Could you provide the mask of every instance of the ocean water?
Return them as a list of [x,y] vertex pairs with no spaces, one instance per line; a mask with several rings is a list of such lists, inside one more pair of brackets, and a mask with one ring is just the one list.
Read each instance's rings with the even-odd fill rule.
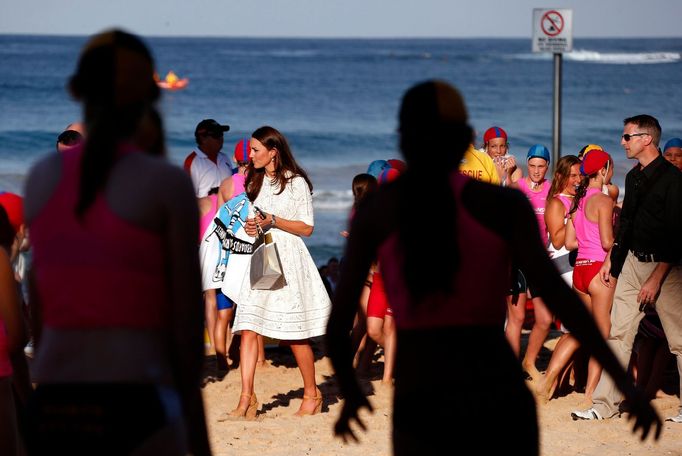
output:
[[[186,90],[164,93],[160,106],[165,122],[170,160],[179,164],[194,147],[193,129],[202,118],[214,118],[233,127],[225,136],[224,151],[231,153],[236,142],[260,126],[273,125],[288,137],[297,160],[309,173],[314,185],[315,233],[306,242],[317,264],[342,254],[344,239],[338,233],[345,228],[352,197],[349,186],[354,175],[365,171],[371,160],[397,158],[396,114],[402,94],[412,83],[436,77],[455,84],[465,96],[473,126],[481,135],[490,125],[501,125],[510,135],[511,151],[521,164],[528,148],[537,142],[551,147],[553,58],[548,54],[532,54],[530,39],[425,39],[395,40],[180,38],[147,38],[162,76],[170,70],[191,80]],[[682,39],[575,39],[573,52],[564,56],[562,154],[576,153],[586,143],[599,143],[614,155],[616,162],[614,181],[622,187],[624,176],[632,163],[626,160],[619,144],[623,118],[645,112],[656,116],[663,126],[663,141],[682,134],[682,105],[678,91],[682,86]],[[51,153],[57,136],[69,122],[79,119],[79,107],[68,96],[65,87],[86,37],[0,36],[0,189],[23,193],[23,180],[32,163],[44,153]],[[424,160],[431,159],[425,150]]]

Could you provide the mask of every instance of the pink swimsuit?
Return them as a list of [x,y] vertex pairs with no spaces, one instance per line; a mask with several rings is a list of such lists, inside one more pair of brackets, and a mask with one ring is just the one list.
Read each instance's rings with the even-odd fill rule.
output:
[[546,202],[550,186],[550,181],[546,180],[542,182],[540,191],[532,191],[524,177],[518,181],[519,188],[526,196],[528,198],[537,218],[541,238],[543,242],[543,245],[547,246],[548,242],[548,233],[544,217]]
[[205,233],[208,228],[213,221],[216,215],[217,210],[217,206],[218,196],[217,194],[207,195],[211,202],[211,209],[207,213],[200,217],[199,230],[199,242],[202,242]]
[[575,213],[573,222],[575,227],[576,236],[578,243],[578,249],[577,258],[573,274],[573,286],[579,291],[587,294],[589,286],[592,280],[599,272],[607,253],[602,246],[598,223],[588,220],[585,214],[585,206],[588,200],[596,194],[600,194],[602,189],[592,188],[588,188],[585,195],[581,200]]
[[[77,147],[61,154],[63,166],[61,179],[53,194],[30,226],[33,247],[37,289],[42,308],[44,326],[61,329],[88,329],[109,327],[156,328],[165,325],[164,311],[167,305],[167,293],[164,271],[166,267],[163,239],[157,234],[134,225],[113,213],[101,191],[80,221],[74,211],[78,193],[82,147]],[[120,148],[119,155],[134,152]]]
[[[472,285],[480,282],[480,277],[507,277],[510,272],[510,253],[504,240],[469,214],[461,200],[462,189],[470,179],[456,171],[450,175],[457,206],[457,231],[460,259],[460,264],[454,280],[454,292],[447,296],[433,296],[416,307],[411,305],[409,292],[406,287],[403,277],[403,260],[398,233],[391,234],[379,249],[379,261],[382,266],[382,274],[389,303],[393,310],[398,329],[430,329],[438,327],[476,325],[504,325],[506,310],[505,296],[509,285],[504,280],[492,280],[482,288]],[[434,258],[434,263],[423,265],[427,268],[438,267],[439,262],[448,260]],[[434,256],[439,254],[436,242],[423,248],[434,248]]]
[[577,257],[580,259],[586,259],[598,261],[604,261],[607,253],[602,246],[598,223],[588,220],[585,214],[585,207],[589,199],[596,194],[601,194],[601,189],[593,188],[588,188],[585,195],[580,202],[573,221],[575,228],[576,236],[578,243],[578,252]]

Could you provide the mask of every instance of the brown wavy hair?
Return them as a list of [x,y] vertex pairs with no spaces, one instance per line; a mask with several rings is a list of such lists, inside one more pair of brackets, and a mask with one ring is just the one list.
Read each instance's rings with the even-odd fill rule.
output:
[[560,193],[566,186],[566,184],[570,176],[571,167],[582,162],[580,160],[577,156],[571,155],[563,156],[558,160],[548,195],[548,199]]
[[[274,181],[277,182],[279,189],[277,194],[281,194],[284,190],[287,183],[291,181],[294,177],[299,176],[305,180],[312,194],[313,186],[305,171],[297,164],[294,158],[289,145],[283,134],[273,127],[267,126],[262,126],[253,132],[251,137],[259,141],[269,150],[276,149],[278,153],[275,158],[275,174]],[[265,168],[255,169],[252,159],[248,165],[245,183],[246,192],[248,197],[251,201],[255,201],[260,192],[265,174]]]

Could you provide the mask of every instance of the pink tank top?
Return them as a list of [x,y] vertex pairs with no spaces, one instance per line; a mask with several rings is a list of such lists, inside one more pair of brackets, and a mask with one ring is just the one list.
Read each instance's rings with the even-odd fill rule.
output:
[[[379,261],[382,266],[382,274],[389,303],[393,310],[397,327],[401,329],[419,329],[448,326],[489,325],[504,326],[506,311],[505,297],[508,287],[508,281],[503,279],[510,275],[510,254],[506,242],[490,229],[480,223],[469,213],[461,202],[461,192],[464,185],[471,179],[457,172],[450,175],[458,209],[457,214],[457,233],[460,257],[460,265],[454,278],[454,294],[447,296],[433,296],[418,306],[412,305],[403,277],[403,268],[404,260],[397,232],[393,233],[379,248]],[[423,248],[434,248],[434,263],[423,266],[429,268],[438,267],[439,263],[448,260],[435,258],[438,253],[437,243]],[[494,277],[497,279],[488,281],[484,277]],[[444,236],[448,234],[442,233],[437,236]]]
[[237,172],[238,173],[234,173],[232,177],[233,181],[233,196],[237,196],[245,191],[245,180],[246,176]]
[[207,229],[210,225],[214,219],[217,211],[217,206],[218,196],[217,194],[207,195],[211,202],[211,209],[207,213],[200,217],[199,226],[199,240],[200,244],[203,240],[203,237]]
[[601,189],[593,188],[588,188],[585,195],[581,200],[575,213],[573,221],[575,228],[576,236],[578,243],[578,249],[577,258],[599,261],[604,261],[607,253],[602,247],[598,223],[588,220],[585,214],[585,206],[588,200],[596,194],[601,194]]
[[[82,147],[77,147],[61,154],[62,160],[61,179],[49,200],[30,226],[38,295],[42,306],[42,315],[45,326],[62,329],[83,329],[113,327],[142,328],[146,329],[160,327],[165,323],[164,312],[167,303],[167,285],[164,279],[166,266],[163,240],[159,235],[134,225],[113,213],[103,194],[99,193],[81,221],[74,214],[78,193]],[[120,147],[119,155],[133,152]]]
[[565,208],[564,218],[568,214],[571,208],[573,201],[573,197],[563,194],[560,193],[555,196],[561,201]]
[[548,242],[548,233],[544,217],[546,202],[550,186],[550,181],[544,180],[541,185],[539,191],[532,191],[525,179],[527,178],[523,178],[518,181],[519,188],[526,196],[529,200],[532,207],[535,213],[538,224],[543,245],[547,246]]
[[8,343],[5,325],[3,320],[0,316],[0,378],[5,377],[9,377],[13,372],[11,364],[9,357],[8,348]]

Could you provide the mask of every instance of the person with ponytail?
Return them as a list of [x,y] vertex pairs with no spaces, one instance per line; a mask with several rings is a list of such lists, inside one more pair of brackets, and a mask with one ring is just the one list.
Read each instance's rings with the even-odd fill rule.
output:
[[165,160],[162,122],[155,107],[160,92],[153,78],[155,64],[146,45],[136,36],[121,30],[108,30],[93,37],[86,43],[68,87],[73,97],[82,104],[86,135],[83,143],[60,154],[51,154],[32,167],[25,188],[25,210],[34,249],[31,296],[35,312],[35,355],[31,371],[38,386],[28,404],[28,449],[30,454],[128,454],[136,452],[173,455],[210,455],[200,387],[203,351],[200,273],[196,248],[198,213],[191,180],[183,171]]
[[[598,274],[606,256],[614,243],[613,218],[614,201],[602,192],[603,186],[609,184],[613,174],[613,161],[608,153],[602,150],[592,149],[585,154],[580,168],[583,177],[574,197],[566,227],[565,242],[566,247],[571,250],[577,249],[577,258],[573,272],[573,288],[584,303],[585,308],[591,313],[598,328],[605,339],[609,336],[610,325],[610,314],[615,289],[602,283]],[[567,335],[560,345],[555,348],[543,380],[538,385],[537,389],[542,400],[547,401],[552,397],[558,377],[580,345],[572,335]],[[585,395],[585,403],[589,405],[592,401],[592,396],[601,375],[601,367],[594,358],[589,361]]]
[[[537,285],[537,292],[618,380],[618,384],[635,405],[636,427],[646,435],[653,424],[660,431],[660,421],[652,407],[637,394],[622,367],[608,347],[584,307],[555,270],[540,238],[535,215],[525,196],[519,192],[471,179],[458,172],[458,165],[473,136],[462,95],[448,83],[436,80],[420,83],[409,89],[403,97],[399,117],[400,147],[409,167],[395,181],[385,184],[361,203],[351,226],[341,276],[327,330],[326,342],[344,404],[334,428],[336,435],[346,440],[358,440],[350,422],[365,430],[357,412],[362,408],[373,410],[355,376],[350,332],[370,263],[377,257],[381,263],[389,302],[393,310],[398,333],[393,412],[393,452],[397,455],[428,454],[475,446],[480,453],[495,452],[503,445],[508,452],[529,455],[539,454],[538,424],[533,396],[527,388],[520,366],[504,335],[505,301],[510,263],[515,261]],[[494,438],[489,434],[490,424],[502,416],[513,418],[496,427]],[[428,217],[416,220],[415,208]],[[429,194],[413,191],[417,188],[429,188]]]

